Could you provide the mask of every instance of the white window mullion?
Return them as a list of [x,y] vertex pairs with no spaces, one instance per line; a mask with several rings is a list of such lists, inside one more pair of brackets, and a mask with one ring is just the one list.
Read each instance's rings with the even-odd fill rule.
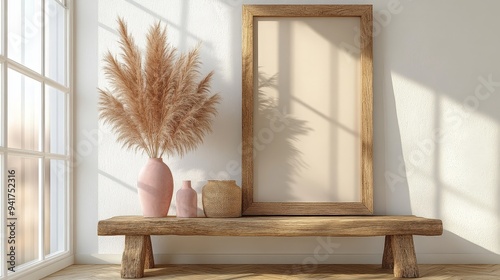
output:
[[[39,125],[40,127],[39,140],[40,150],[43,155],[39,160],[39,208],[39,245],[39,260],[45,260],[45,173],[45,152],[47,152],[45,148],[45,83],[43,80],[41,83],[41,113]],[[45,50],[45,30],[47,29],[45,16],[46,0],[42,0],[41,11],[42,16],[41,25],[42,25],[41,32],[41,73],[44,78],[45,76],[45,59],[46,55]]]
[[66,85],[72,85],[72,79],[71,72],[72,74],[72,69],[73,47],[72,49],[73,43],[73,39],[72,33],[73,35],[72,29],[73,23],[72,19],[73,19],[72,13],[73,9],[72,10],[70,6],[74,4],[72,2],[68,3],[65,3],[65,18],[66,26],[65,31],[66,29],[65,36],[65,51],[67,60],[65,64],[66,68],[65,78],[64,80]]
[[7,48],[6,45],[7,47],[6,41],[7,43],[7,35],[6,37],[7,31],[7,16],[6,18],[7,10],[7,0],[0,0],[1,3],[0,3],[2,10],[1,15],[2,27],[0,33],[1,33],[2,41],[0,48],[2,55],[7,56],[6,52]]
[[46,25],[46,16],[45,12],[46,6],[46,0],[41,0],[42,3],[41,10],[42,17],[41,22],[42,27],[41,30],[41,75],[42,77],[46,77],[45,68],[45,63],[46,63],[45,59],[46,55],[45,50],[45,34],[47,26]]
[[[8,57],[9,39],[8,0],[0,0],[1,9],[0,18],[1,23],[0,34],[2,40],[0,47],[0,79],[1,83],[0,90],[0,129],[1,133],[0,142],[0,184],[1,189],[0,230],[5,238],[7,216],[6,199],[7,191],[6,170],[11,159],[25,158],[32,163],[38,162],[38,174],[31,173],[23,175],[38,176],[38,185],[30,185],[38,190],[38,196],[32,196],[33,203],[38,202],[38,208],[33,208],[38,213],[32,213],[31,218],[37,218],[39,227],[26,237],[33,241],[38,240],[38,245],[32,249],[39,252],[33,256],[34,260],[20,264],[16,263],[17,272],[8,274],[7,254],[0,255],[0,280],[37,279],[44,273],[39,270],[48,264],[60,266],[64,263],[69,264],[72,251],[72,190],[73,126],[72,128],[73,96],[72,56],[73,52],[73,1],[57,0],[53,2],[48,0],[36,0],[38,6],[41,2],[41,26],[40,30],[41,40],[40,73],[28,67],[30,46],[23,43],[15,48],[22,48],[21,57],[14,60]],[[39,108],[35,108],[41,112],[40,118],[33,122],[30,115],[30,122],[22,121],[19,126],[27,126],[20,131],[35,129],[33,125],[39,125],[38,139],[28,140],[30,146],[35,140],[40,149],[32,149],[27,146],[13,148],[8,146],[9,123],[8,119],[9,79],[8,72],[12,70],[20,74],[23,79],[36,81],[41,84]],[[65,80],[61,80],[62,76],[54,76],[50,74],[52,58],[51,53],[55,52],[60,55],[53,58],[57,60],[62,57],[61,53],[51,49],[52,38],[49,33],[52,25],[61,27],[63,23],[66,27],[64,36],[57,36],[57,40],[65,40],[64,45],[66,69],[54,68],[65,73]],[[56,154],[60,149],[54,150],[47,146],[52,139],[49,134],[53,129],[47,125],[52,119],[62,120],[61,116],[50,116],[51,110],[64,110],[64,126],[65,154]],[[16,19],[21,11],[21,35],[26,32],[25,27],[29,27],[26,17],[31,13],[31,2],[24,0],[13,0],[16,7]],[[30,86],[23,81],[12,94],[27,95],[19,100],[23,111],[32,110],[32,104],[27,100]],[[64,18],[51,18],[50,10],[52,4],[56,4],[58,13],[64,10]],[[65,105],[51,100],[53,88],[56,96],[65,95]],[[55,192],[61,187],[60,180],[64,180],[64,190],[51,195],[52,186]],[[1,250],[5,253],[8,245],[4,237]],[[52,178],[52,171],[59,173],[61,179]],[[50,238],[53,233],[61,241]],[[58,166],[64,163],[65,168],[60,170]],[[53,142],[57,147],[61,147],[59,142]],[[60,65],[55,61],[54,67]],[[55,141],[63,140],[61,136]],[[27,114],[23,114],[22,118],[26,118]],[[20,167],[23,171],[28,169]],[[50,239],[50,245],[46,242]]]
[[40,157],[44,157],[49,159],[66,160],[70,160],[70,156],[68,155],[49,153],[45,153],[37,151],[19,149],[11,148],[0,147],[0,152],[7,153],[7,151],[10,155],[26,157],[32,157],[30,158],[36,157],[36,158]]
[[39,184],[38,188],[39,192],[38,203],[39,207],[38,212],[38,219],[39,223],[38,236],[38,261],[42,261],[45,255],[44,244],[45,244],[44,239],[45,234],[44,231],[45,210],[44,203],[44,195],[45,173],[45,161],[43,157],[38,159],[39,163]]
[[[25,63],[26,44],[25,43],[21,43],[21,57],[20,62]],[[20,0],[21,2],[21,19],[24,19],[26,18],[25,13],[25,0]],[[25,21],[23,20],[21,22],[21,31],[23,31],[26,29],[25,26]],[[7,38],[6,38],[7,40],[9,39]],[[6,57],[8,57],[7,55]]]
[[[45,137],[45,91],[46,87],[45,78],[41,82],[41,111],[40,122],[39,124],[41,129],[40,134],[39,143],[40,147],[40,151],[45,152]],[[46,25],[45,18],[45,14],[46,0],[42,0],[42,5],[41,9],[42,13],[42,21],[41,19],[42,24],[41,33],[42,31],[41,40],[41,69],[42,77],[45,77],[45,33]]]
[[14,70],[26,76],[27,76],[52,87],[61,91],[65,92],[69,92],[69,87],[62,85],[59,83],[47,77],[45,77],[25,66],[17,62],[7,58],[5,58],[5,62],[8,66],[9,68]]
[[[1,134],[0,144],[6,147],[7,141],[6,133],[7,121],[7,108],[6,104],[7,100],[7,67],[5,62],[3,62],[1,68],[1,87],[0,91],[2,120],[0,124]],[[1,0],[1,15],[2,27],[0,31],[2,40],[1,49],[3,56],[7,57],[7,22],[6,12],[7,8],[7,0]],[[2,190],[0,193],[1,205],[4,205],[7,195],[6,181],[4,177],[5,172],[1,172],[0,178]],[[0,226],[1,233],[6,233],[7,218],[6,213],[6,207],[1,207],[0,214],[2,223]],[[6,255],[2,254],[0,257],[1,263],[0,265],[2,278],[6,278],[7,270]],[[7,153],[4,151],[0,166],[0,170],[5,171],[7,164]],[[2,242],[3,246],[2,252],[7,252],[7,243],[4,238]]]
[[65,229],[65,245],[68,251],[72,253],[73,251],[73,219],[70,218],[73,216],[73,174],[74,150],[70,147],[74,147],[73,138],[74,133],[73,128],[73,114],[70,112],[74,112],[73,107],[73,53],[73,35],[74,1],[66,1],[64,0],[66,28],[65,37],[66,41],[65,45],[66,49],[66,74],[65,78],[66,84],[70,86],[70,90],[66,95],[66,110],[65,114],[66,122],[65,124],[66,128],[65,140],[67,154],[69,157],[69,161],[67,161],[65,172],[66,192],[64,211]]

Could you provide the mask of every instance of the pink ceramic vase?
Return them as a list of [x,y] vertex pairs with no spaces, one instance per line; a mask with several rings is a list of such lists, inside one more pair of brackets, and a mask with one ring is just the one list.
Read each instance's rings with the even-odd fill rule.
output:
[[182,188],[177,191],[176,196],[176,201],[177,217],[184,218],[197,217],[197,194],[195,190],[191,186],[191,181],[185,180],[182,185]]
[[166,217],[171,203],[173,192],[173,178],[170,170],[161,158],[150,158],[138,174],[138,194],[144,217]]

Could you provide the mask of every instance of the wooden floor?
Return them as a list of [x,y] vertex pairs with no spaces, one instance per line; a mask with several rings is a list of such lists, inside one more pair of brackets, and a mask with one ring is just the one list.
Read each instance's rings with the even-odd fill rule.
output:
[[[342,279],[400,279],[393,277],[391,270],[382,269],[377,265],[319,265],[315,267],[295,265],[164,265],[157,268],[146,270],[144,279],[150,280],[155,279],[184,279],[188,280],[229,279]],[[419,265],[421,279],[468,279],[472,280],[491,279],[500,279],[500,265]],[[120,265],[73,265],[44,279],[56,280],[77,279],[120,279]]]

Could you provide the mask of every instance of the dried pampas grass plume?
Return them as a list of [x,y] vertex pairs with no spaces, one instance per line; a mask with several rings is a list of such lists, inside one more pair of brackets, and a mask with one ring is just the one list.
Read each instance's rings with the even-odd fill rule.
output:
[[216,114],[216,105],[221,100],[218,94],[210,95],[210,83],[213,76],[213,72],[200,79],[199,46],[188,53],[178,55],[176,49],[167,43],[166,28],[162,28],[159,22],[151,26],[147,35],[147,45],[144,59],[134,40],[128,32],[126,24],[123,19],[118,18],[121,52],[120,60],[108,51],[104,58],[104,72],[110,83],[110,88],[99,89],[99,116],[105,123],[110,124],[117,135],[118,141],[123,143],[124,148],[145,152],[150,158],[158,158],[167,155],[177,154],[181,156],[194,149],[202,142],[205,135],[211,131],[211,123]]

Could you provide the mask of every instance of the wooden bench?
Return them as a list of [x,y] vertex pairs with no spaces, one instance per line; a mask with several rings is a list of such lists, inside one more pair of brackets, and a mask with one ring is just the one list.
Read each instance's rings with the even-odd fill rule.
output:
[[154,268],[153,252],[150,235],[209,236],[254,236],[293,237],[316,236],[345,237],[356,237],[385,236],[385,243],[381,267],[394,270],[394,276],[408,278],[419,277],[418,269],[413,241],[413,235],[437,236],[442,234],[443,229],[441,220],[424,218],[412,216],[312,216],[302,217],[288,216],[284,217],[267,216],[232,218],[178,218],[174,217],[158,218],[146,218],[138,216],[120,216],[98,221],[98,235],[102,236],[119,235],[125,235],[125,246],[122,258],[121,278],[140,278],[144,276],[144,268]]

